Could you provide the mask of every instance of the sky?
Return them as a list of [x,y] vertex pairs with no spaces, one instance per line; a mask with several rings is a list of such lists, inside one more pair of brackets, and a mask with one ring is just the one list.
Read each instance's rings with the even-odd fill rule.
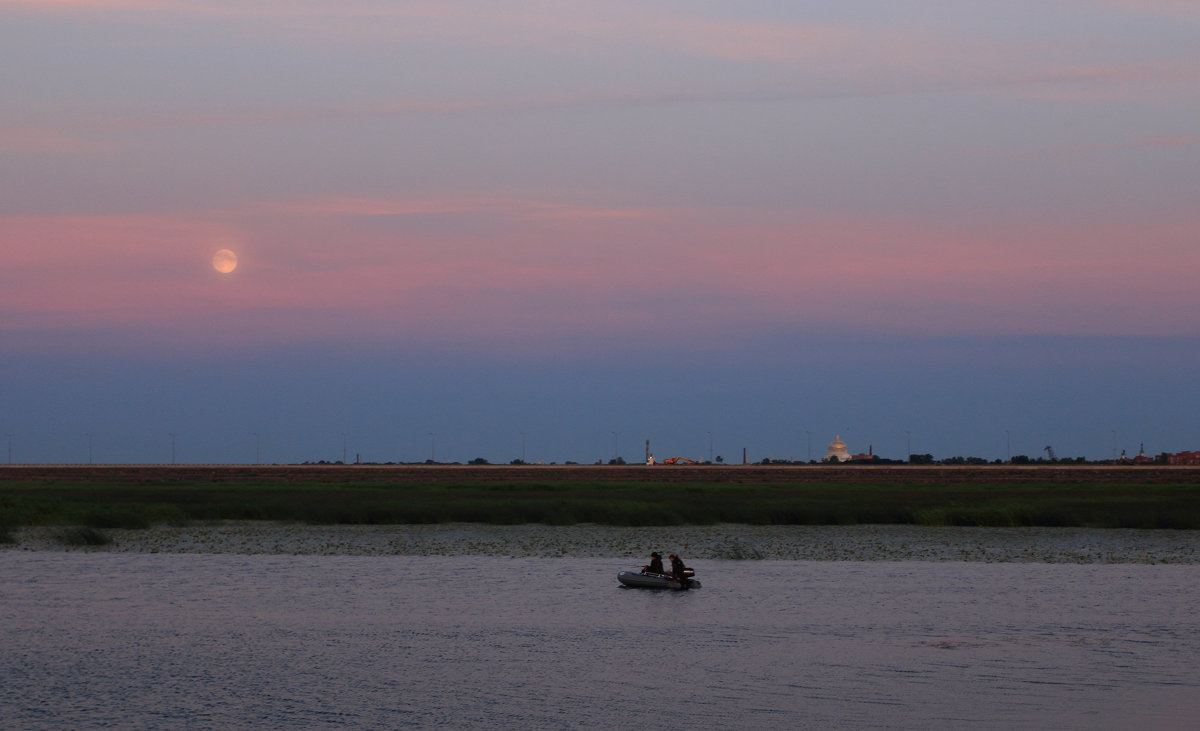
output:
[[[743,2],[264,0],[0,0],[0,445],[13,463],[215,463],[331,461],[552,461],[641,460],[648,439],[655,457],[817,459],[837,434],[856,452],[1000,458],[1021,454],[1089,457],[1200,449],[1200,286],[1200,43],[1200,4],[1178,0]],[[238,268],[222,274],[212,264],[218,249],[235,251]]]

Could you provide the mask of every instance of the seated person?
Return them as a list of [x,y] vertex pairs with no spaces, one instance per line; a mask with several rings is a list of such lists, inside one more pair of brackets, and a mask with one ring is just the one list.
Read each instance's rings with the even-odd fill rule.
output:
[[664,574],[664,567],[661,556],[656,552],[651,552],[651,561],[649,565],[643,567],[643,573],[653,573]]
[[685,571],[685,567],[681,559],[676,554],[671,554],[669,558],[671,565],[670,573],[686,590],[690,585],[690,581],[686,578]]

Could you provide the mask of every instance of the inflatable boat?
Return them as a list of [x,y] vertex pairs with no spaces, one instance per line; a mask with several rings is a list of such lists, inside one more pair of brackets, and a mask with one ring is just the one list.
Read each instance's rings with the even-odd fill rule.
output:
[[692,589],[701,588],[701,583],[694,578],[694,572],[690,569],[685,569],[685,579],[688,585],[684,587],[677,579],[669,575],[649,572],[620,571],[618,575],[618,580],[624,587],[680,590],[685,588]]

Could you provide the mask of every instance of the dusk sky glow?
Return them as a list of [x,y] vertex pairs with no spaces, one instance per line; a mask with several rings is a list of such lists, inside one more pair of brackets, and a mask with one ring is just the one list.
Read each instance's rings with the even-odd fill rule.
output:
[[[515,459],[525,436],[529,461],[586,461],[641,458],[645,438],[658,456],[708,457],[709,434],[726,460],[816,456],[838,432],[852,449],[901,459],[908,445],[938,457],[1036,455],[1049,443],[1061,457],[1200,449],[1200,285],[1200,4],[1178,0],[1054,0],[990,2],[460,2],[149,0],[0,0],[0,46],[5,62],[0,131],[0,426],[16,462],[86,462],[90,433],[96,462],[168,462],[174,433],[180,462],[253,462],[257,433],[265,462],[341,459],[343,447],[369,461]],[[215,272],[212,256],[223,248],[237,253],[236,270]]]

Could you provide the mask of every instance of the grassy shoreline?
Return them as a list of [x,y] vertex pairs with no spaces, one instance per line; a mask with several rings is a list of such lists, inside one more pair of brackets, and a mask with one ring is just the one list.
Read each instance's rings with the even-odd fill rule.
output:
[[756,525],[889,525],[1008,527],[1059,527],[1200,529],[1200,470],[1128,468],[820,468],[578,468],[330,467],[135,467],[0,468],[0,535],[22,526],[80,525],[98,529],[133,529],[216,520],[288,521],[318,525],[438,524],[447,523],[642,526],[711,525],[721,523]]

